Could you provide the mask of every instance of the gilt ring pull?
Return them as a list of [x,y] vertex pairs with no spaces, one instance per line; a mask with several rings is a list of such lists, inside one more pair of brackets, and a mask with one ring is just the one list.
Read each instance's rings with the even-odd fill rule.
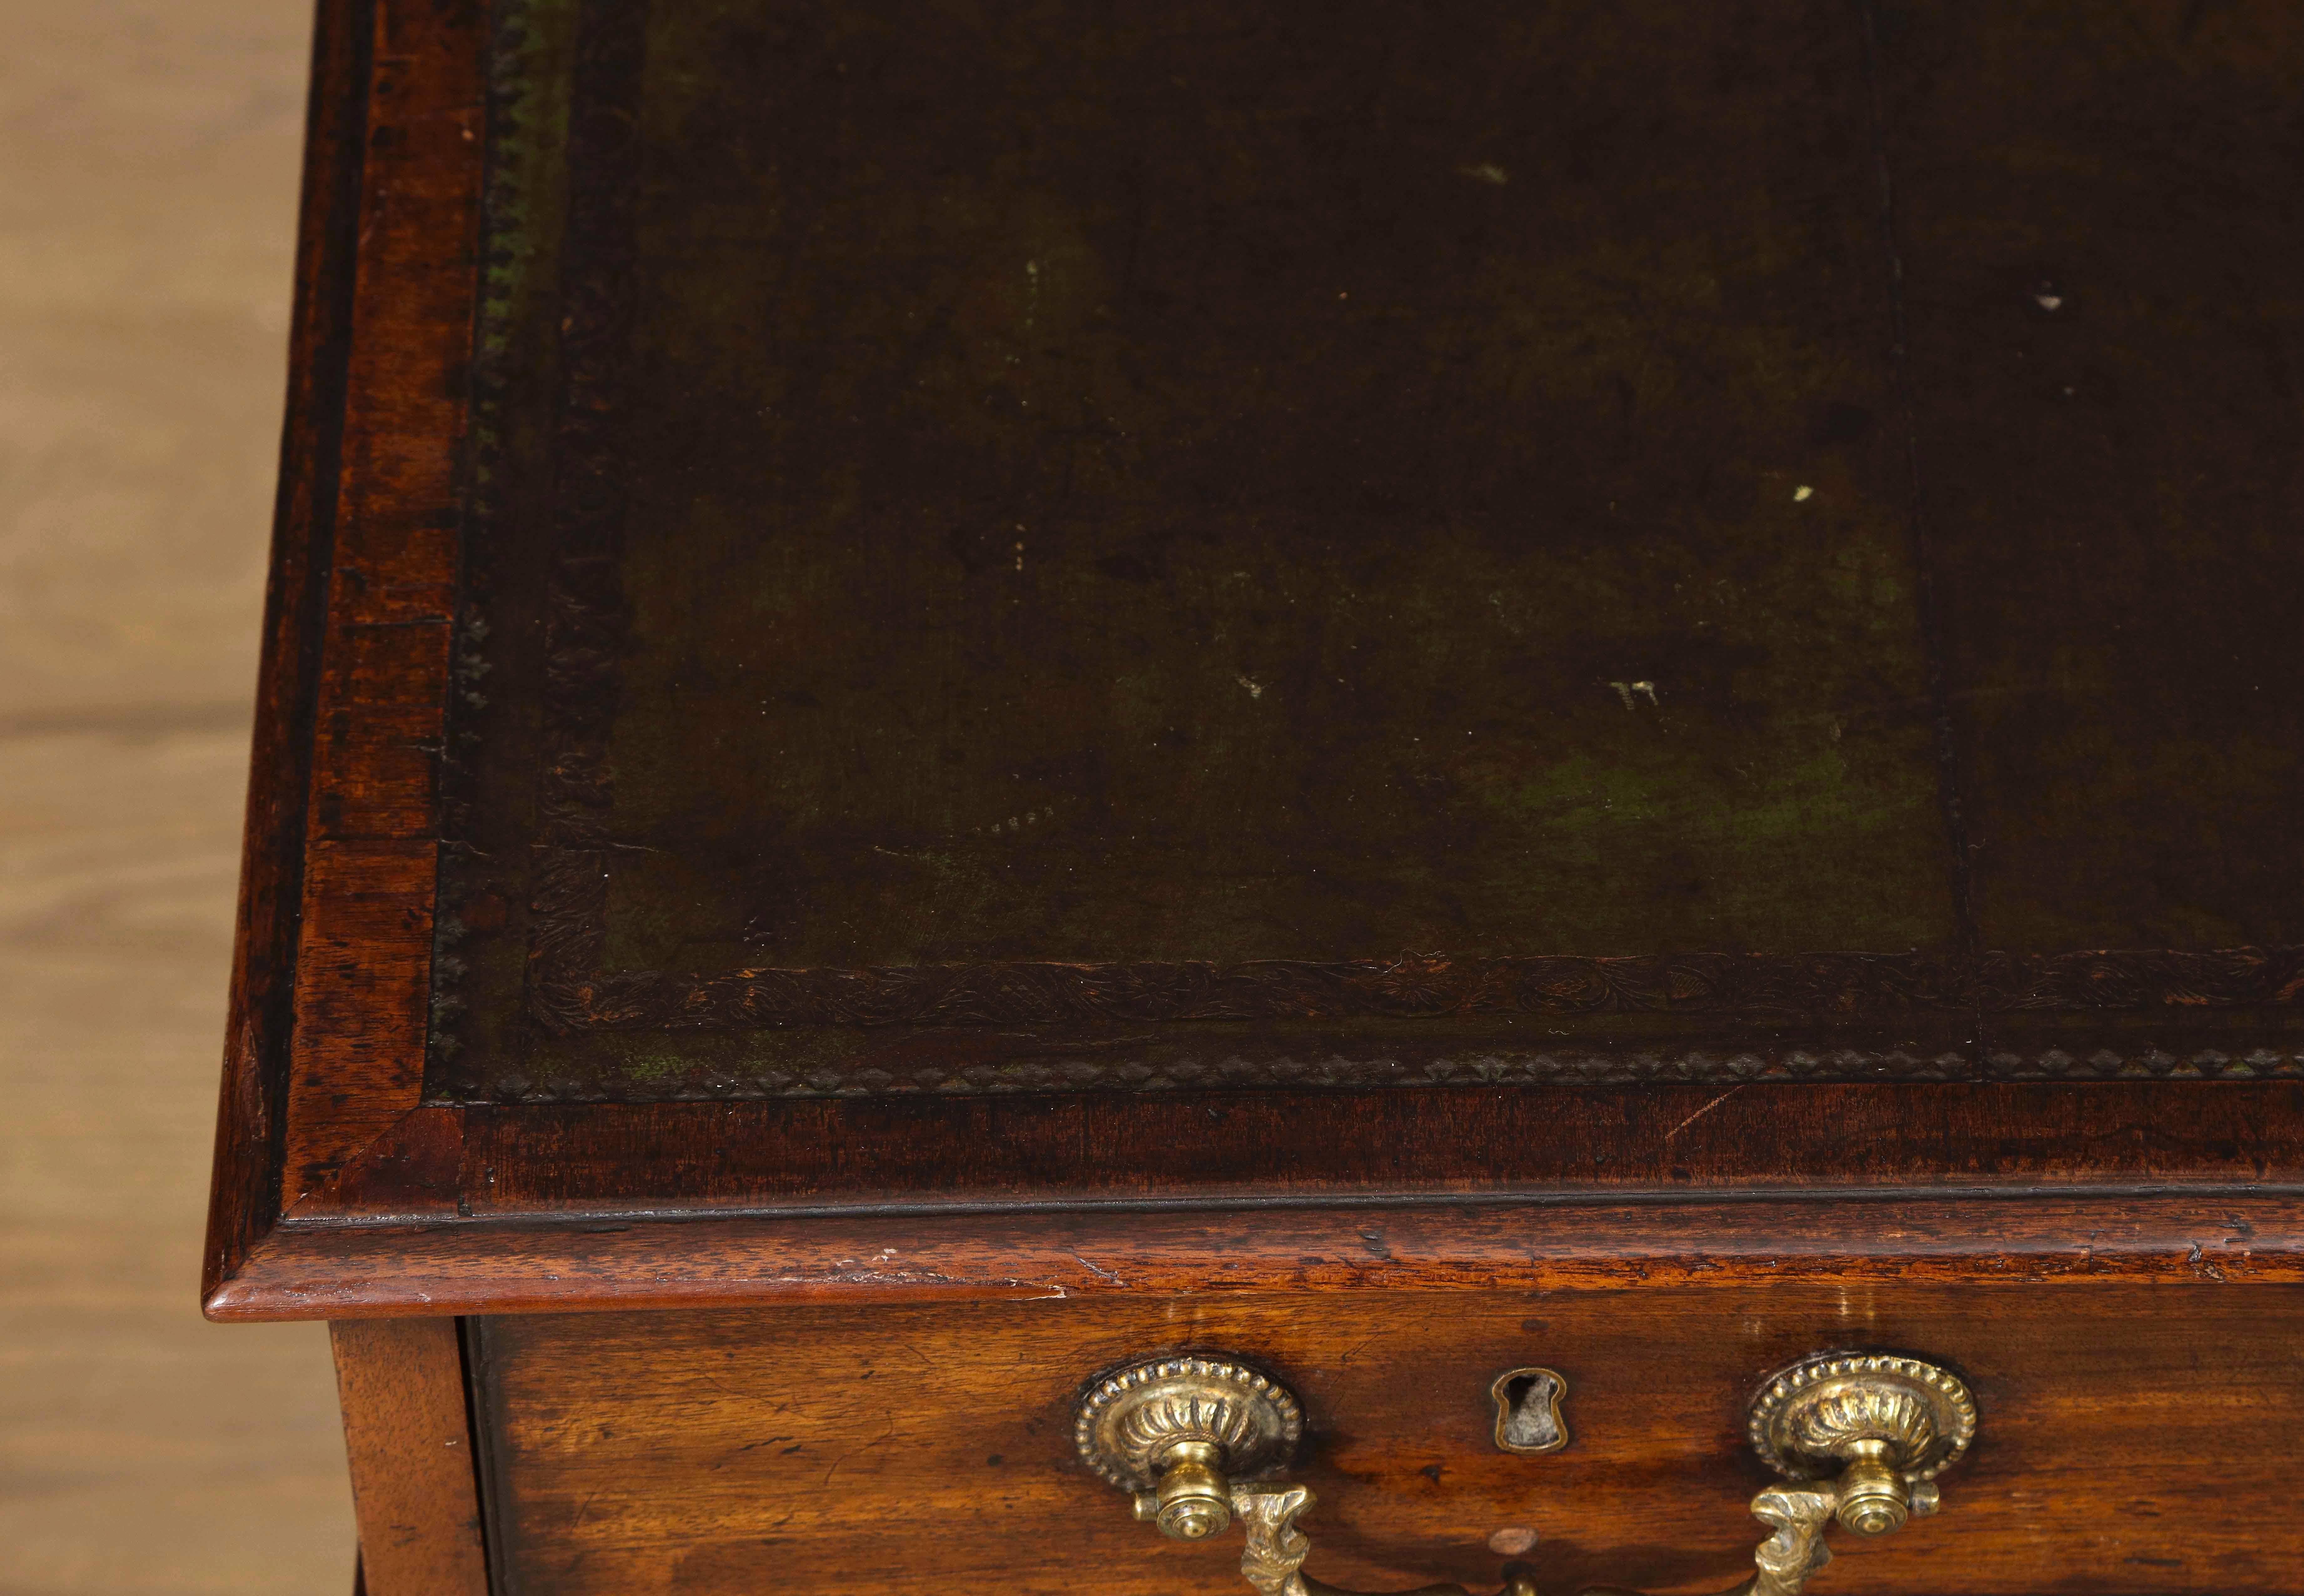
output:
[[[1758,1492],[1750,1511],[1773,1531],[1754,1551],[1754,1573],[1722,1596],[1801,1596],[1808,1579],[1832,1558],[1824,1533],[1834,1520],[1857,1537],[1877,1537],[1937,1508],[1936,1476],[1964,1455],[1977,1430],[1976,1402],[1958,1377],[1925,1360],[1884,1353],[1834,1352],[1807,1357],[1765,1381],[1749,1406],[1749,1437],[1758,1457],[1788,1482]],[[1212,1354],[1139,1361],[1097,1381],[1079,1406],[1075,1440],[1091,1469],[1133,1498],[1136,1515],[1174,1540],[1209,1540],[1238,1519],[1246,1532],[1241,1572],[1260,1596],[1353,1596],[1302,1573],[1312,1542],[1296,1521],[1314,1504],[1310,1490],[1278,1479],[1303,1436],[1302,1406],[1284,1384],[1239,1358]],[[1504,1567],[1502,1596],[1542,1596],[1533,1570],[1517,1563]],[[1397,1596],[1470,1596],[1461,1585],[1442,1583]],[[1635,1596],[1612,1588],[1589,1588],[1580,1596]]]

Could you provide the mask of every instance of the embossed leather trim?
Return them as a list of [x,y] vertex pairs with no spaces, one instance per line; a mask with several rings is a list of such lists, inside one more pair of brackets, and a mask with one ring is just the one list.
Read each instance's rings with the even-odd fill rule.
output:
[[[628,1094],[656,1102],[848,1097],[1031,1094],[1116,1091],[1134,1094],[1218,1090],[1351,1090],[1404,1086],[1588,1086],[1825,1083],[1859,1081],[1946,1082],[1977,1078],[1978,1066],[1964,1055],[1849,1050],[1796,1051],[1773,1057],[1733,1051],[1486,1052],[1471,1050],[1450,1059],[1411,1062],[1384,1056],[1248,1057],[1218,1053],[1159,1063],[1086,1051],[981,1064],[853,1065],[794,1069],[755,1067],[735,1080],[720,1074],[649,1083],[645,1094],[527,1085],[492,1091],[489,1100],[509,1102],[619,1101]],[[2052,1050],[2038,1053],[1995,1052],[1983,1073],[2003,1081],[2226,1080],[2304,1079],[2304,1052],[2259,1049],[2241,1057],[2207,1050],[2181,1056],[2153,1051],[2130,1055],[2106,1050],[2085,1057]]]
[[[806,1027],[979,1028],[1621,1014],[1714,1016],[1819,1026],[1920,1015],[2160,1012],[2174,1022],[2203,1010],[2293,1007],[2304,1000],[2304,947],[1958,954],[1859,952],[1368,958],[1338,962],[1019,963],[872,968],[758,968],[718,975],[603,970],[612,775],[608,747],[626,625],[618,567],[624,511],[621,436],[630,310],[636,131],[614,109],[635,92],[643,40],[629,15],[597,0],[585,7],[571,151],[587,180],[572,196],[567,227],[585,270],[567,283],[556,519],[547,603],[545,730],[527,1010],[543,1031],[733,1031]],[[2297,1052],[1986,1047],[1980,1059],[1852,1049],[1755,1054],[1727,1050],[1577,1051],[1405,1063],[1379,1056],[1285,1061],[1215,1059],[1159,1067],[1090,1056],[911,1070],[763,1071],[746,1094],[1062,1091],[1233,1085],[1347,1086],[1453,1082],[1614,1083],[1817,1078],[2249,1079],[2304,1075]],[[436,1011],[453,1015],[453,962],[443,961]]]
[[754,969],[712,976],[587,971],[579,960],[598,946],[597,869],[587,855],[562,855],[548,864],[542,902],[554,911],[537,947],[550,973],[531,990],[533,1013],[550,1028],[738,1028],[815,1025],[956,1026],[1266,1019],[1415,1018],[1494,1014],[1681,1013],[1831,1021],[1916,1012],[2122,1011],[2293,1005],[2304,983],[2304,949],[1988,955],[1976,962],[1924,954],[1670,955],[1615,958],[1404,958],[1391,961],[1083,964],[1023,963],[850,969]]

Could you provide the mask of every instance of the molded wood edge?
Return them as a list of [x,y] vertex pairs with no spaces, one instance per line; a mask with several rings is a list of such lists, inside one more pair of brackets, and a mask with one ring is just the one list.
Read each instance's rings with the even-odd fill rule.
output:
[[[228,1289],[290,1208],[374,1183],[389,1206],[437,1170],[419,1126],[407,1150],[390,1144],[419,1089],[432,877],[433,770],[456,556],[453,502],[477,255],[485,11],[411,0],[322,0],[315,50],[284,450],[207,1256],[204,1297]],[[414,871],[359,898],[328,867],[390,862],[397,851]],[[311,964],[332,950],[367,979],[347,984]],[[312,944],[351,916],[360,950]],[[345,1161],[373,1146],[371,1166],[346,1170]]]
[[311,746],[348,365],[358,215],[361,197],[372,21],[370,0],[320,0],[312,47],[285,413],[267,595],[223,1071],[203,1266],[204,1296],[212,1296],[246,1264],[276,1223]]
[[1672,1284],[1744,1287],[1772,1280],[1928,1280],[2039,1285],[2109,1279],[2223,1283],[2304,1282],[2304,1190],[2198,1188],[2148,1194],[1886,1195],[1825,1200],[1776,1196],[1741,1202],[1388,1205],[1008,1211],[953,1215],[868,1214],[676,1220],[595,1216],[582,1222],[282,1225],[206,1301],[212,1320],[258,1320],[725,1306],[851,1296],[964,1300],[1222,1291],[1607,1289]]

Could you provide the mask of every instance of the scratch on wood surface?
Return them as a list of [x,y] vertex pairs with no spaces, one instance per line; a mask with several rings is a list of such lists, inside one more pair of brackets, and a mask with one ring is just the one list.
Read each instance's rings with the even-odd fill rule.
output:
[[1102,1268],[1076,1252],[1072,1256],[1083,1268],[1098,1279],[1114,1285],[1124,1286],[1125,1282],[1122,1276],[1114,1271]]
[[1700,1107],[1678,1124],[1663,1140],[1668,1144],[1689,1126],[1710,1112],[1726,1100],[1743,1089],[1743,1085],[1740,1084],[1721,1094]]

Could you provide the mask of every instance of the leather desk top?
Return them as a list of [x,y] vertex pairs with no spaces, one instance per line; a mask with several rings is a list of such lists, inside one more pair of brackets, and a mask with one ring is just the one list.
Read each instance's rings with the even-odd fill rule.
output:
[[[1414,1202],[2032,1195],[2130,1204],[2172,1190],[2272,1203],[2247,1224],[2287,1227],[2304,1109],[2304,676],[2295,667],[2303,212],[2277,201],[2298,166],[2304,28],[2291,7],[2012,4],[1104,6],[506,0],[494,10],[387,3],[343,10],[315,102],[297,356],[209,1279],[218,1313],[557,1300],[564,1271],[645,1220]],[[2139,1254],[2179,1261],[2236,1234],[2200,1208],[2144,1208]],[[832,1279],[800,1245],[751,1282]]]

